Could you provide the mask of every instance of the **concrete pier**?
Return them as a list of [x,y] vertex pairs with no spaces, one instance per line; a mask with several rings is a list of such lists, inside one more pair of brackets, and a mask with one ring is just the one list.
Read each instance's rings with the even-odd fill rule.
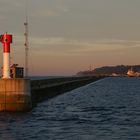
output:
[[105,78],[103,77],[68,77],[64,78],[49,79],[39,80],[35,80],[31,81],[31,90],[32,100],[33,106],[36,106],[37,103],[44,101],[50,98],[56,97],[56,96],[66,92],[70,91],[74,89],[85,85],[91,83],[100,79]]
[[56,96],[66,92],[85,85],[100,79],[105,77],[67,77],[65,78],[48,79],[44,80],[35,80],[31,81],[28,79],[18,78],[4,79],[0,79],[0,111],[10,111],[17,112],[15,111],[21,112],[28,111],[32,109],[34,107],[40,102],[53,97],[57,97]]
[[0,111],[27,111],[31,109],[32,107],[31,95],[30,88],[30,80],[28,79],[0,79]]

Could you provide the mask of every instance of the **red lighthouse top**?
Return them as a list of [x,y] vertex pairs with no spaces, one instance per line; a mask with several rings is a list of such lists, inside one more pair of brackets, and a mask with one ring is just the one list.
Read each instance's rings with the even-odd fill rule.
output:
[[3,49],[4,53],[10,53],[10,43],[12,43],[12,35],[10,34],[4,33],[6,34],[1,35],[0,41],[3,45]]

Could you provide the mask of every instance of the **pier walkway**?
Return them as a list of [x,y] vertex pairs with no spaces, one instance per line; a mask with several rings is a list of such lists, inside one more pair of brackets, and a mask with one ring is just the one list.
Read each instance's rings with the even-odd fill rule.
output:
[[32,80],[31,83],[31,94],[33,106],[37,104],[37,103],[45,100],[56,96],[66,92],[74,89],[85,85],[93,82],[102,78],[105,78],[103,77],[97,77],[93,76],[95,77],[74,77],[58,78],[53,79],[37,80]]

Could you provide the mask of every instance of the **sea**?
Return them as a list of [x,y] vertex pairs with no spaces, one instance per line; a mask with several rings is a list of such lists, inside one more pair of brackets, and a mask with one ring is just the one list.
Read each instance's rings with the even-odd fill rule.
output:
[[128,77],[108,77],[110,78],[105,78],[82,87],[76,89],[61,95],[38,104],[35,108],[29,112],[23,113],[16,113],[0,112],[0,140],[140,140],[140,78]]

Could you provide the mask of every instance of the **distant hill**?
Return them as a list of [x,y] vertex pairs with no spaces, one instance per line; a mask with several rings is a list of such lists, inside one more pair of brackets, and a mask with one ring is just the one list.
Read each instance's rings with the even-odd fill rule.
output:
[[123,75],[127,74],[128,70],[132,68],[134,72],[140,72],[140,65],[120,65],[116,66],[106,66],[94,69],[95,70],[89,71],[81,71],[76,74],[82,76],[95,75],[112,75],[113,73]]

